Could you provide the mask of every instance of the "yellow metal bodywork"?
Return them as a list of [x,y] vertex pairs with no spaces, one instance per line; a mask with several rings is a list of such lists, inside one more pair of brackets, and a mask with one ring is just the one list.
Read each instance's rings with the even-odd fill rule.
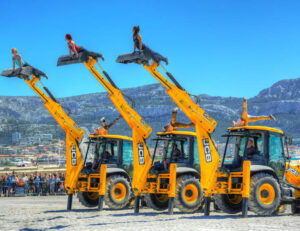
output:
[[[102,164],[100,169],[100,173],[94,173],[87,176],[79,172],[83,169],[83,161],[82,156],[79,149],[78,143],[84,135],[84,131],[65,113],[60,104],[53,99],[46,95],[36,84],[40,80],[36,76],[32,75],[32,79],[25,79],[25,81],[31,88],[43,101],[44,105],[49,112],[65,132],[66,134],[66,170],[65,187],[68,193],[71,194],[75,191],[91,192],[95,192],[101,195],[105,195],[106,173],[107,164]],[[122,139],[131,140],[131,138],[127,137],[118,136],[110,135],[102,135],[101,137]],[[86,178],[86,181],[82,181],[78,182],[78,178]],[[96,180],[101,184],[93,184]],[[95,138],[98,136],[94,136]]]
[[116,135],[110,134],[112,135],[107,134],[109,135],[91,135],[88,137],[93,138],[103,138],[112,139],[116,139],[125,140],[132,141],[132,138],[130,137],[120,135]]
[[[176,183],[176,169],[177,165],[173,163],[171,163],[169,168],[169,172],[167,173],[154,174],[148,173],[146,178],[150,181],[142,185],[141,186],[141,193],[160,194],[167,194],[169,198],[170,197],[175,197]],[[164,181],[167,180],[167,182]]]
[[[295,186],[299,188],[300,188],[300,165],[298,165],[294,166],[288,163],[286,164],[285,177],[286,181]],[[300,199],[300,191],[299,189],[295,189],[294,195],[296,199]]]
[[162,84],[166,88],[166,92],[190,120],[194,123],[196,131],[196,135],[198,142],[199,157],[201,168],[201,179],[200,181],[202,189],[206,195],[209,195],[212,190],[213,190],[216,179],[216,174],[211,174],[217,172],[220,161],[219,155],[209,135],[216,129],[217,123],[211,116],[195,103],[187,92],[177,87],[171,83],[163,76],[157,71],[158,64],[153,61],[153,65],[144,65],[144,68]]
[[[177,105],[192,122],[194,124],[196,132],[183,132],[173,131],[168,133],[175,134],[173,135],[186,133],[186,135],[193,135],[197,137],[198,150],[199,154],[201,176],[200,183],[206,197],[209,197],[213,194],[239,194],[248,199],[250,192],[250,161],[244,161],[243,166],[243,172],[230,172],[232,173],[218,171],[218,167],[220,166],[220,158],[218,153],[210,136],[211,133],[215,130],[217,123],[214,119],[192,100],[190,96],[185,90],[181,89],[169,81],[157,70],[158,64],[153,61],[152,65],[144,65],[144,68],[153,76],[165,87],[168,94]],[[242,178],[242,184],[239,185],[231,183],[234,178]],[[227,181],[218,181],[218,179],[227,179]],[[156,133],[159,134],[167,134],[168,132],[163,133]],[[235,130],[239,128],[231,128]]]
[[[217,178],[214,185],[214,188],[208,193],[213,194],[237,194],[242,195],[243,198],[249,198],[250,194],[250,170],[251,162],[249,161],[243,161],[243,171],[239,172],[229,172],[231,173],[226,172],[218,171],[216,175],[217,175]],[[234,183],[236,178],[237,179],[241,179],[241,183],[240,184]],[[224,179],[222,180],[217,180],[218,179]]]
[[283,131],[275,128],[264,126],[243,126],[239,127],[231,127],[227,129],[232,131],[244,129],[249,130],[259,130],[273,132],[280,134],[284,134]]
[[137,112],[128,104],[123,95],[121,91],[104,78],[102,74],[95,68],[96,60],[89,56],[89,61],[84,63],[87,68],[109,93],[109,97],[115,106],[132,130],[133,152],[133,172],[132,187],[135,195],[139,195],[142,191],[143,186],[146,184],[147,174],[152,164],[151,158],[145,141],[148,138],[152,131],[151,127],[147,124]]
[[78,176],[83,166],[83,162],[81,154],[78,146],[78,142],[83,138],[84,132],[64,111],[59,103],[55,101],[46,95],[36,84],[40,79],[32,74],[32,79],[25,79],[25,81],[31,88],[43,101],[44,105],[46,108],[56,121],[66,133],[66,175],[65,186],[68,193],[72,193],[77,188],[77,184]]

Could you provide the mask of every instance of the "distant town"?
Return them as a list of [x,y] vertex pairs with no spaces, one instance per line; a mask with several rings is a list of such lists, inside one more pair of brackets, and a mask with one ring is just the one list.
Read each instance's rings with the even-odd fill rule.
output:
[[[0,145],[0,166],[5,166],[26,167],[42,165],[49,165],[64,166],[66,162],[66,156],[65,141],[58,139],[53,139],[52,134],[42,134],[38,133],[33,136],[27,136],[23,137],[20,132],[13,132],[11,139],[11,145]],[[294,160],[300,159],[300,145],[298,144],[296,145],[288,145],[289,153],[293,161]],[[219,153],[223,155],[224,151],[225,143],[221,143],[217,142],[217,148]],[[229,144],[228,148],[229,156],[233,156],[234,152],[234,144]],[[150,152],[151,154],[154,148],[150,148]]]
[[37,134],[34,136],[30,136],[22,137],[21,133],[15,131],[12,135],[12,145],[0,145],[0,166],[11,166],[26,167],[40,165],[65,165],[66,158],[65,157],[65,140],[53,139],[52,134]]

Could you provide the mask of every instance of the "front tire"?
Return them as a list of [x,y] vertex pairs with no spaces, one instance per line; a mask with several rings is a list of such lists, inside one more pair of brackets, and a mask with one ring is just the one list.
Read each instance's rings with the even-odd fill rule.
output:
[[109,177],[107,177],[106,184],[106,193],[104,197],[104,201],[107,206],[112,209],[121,209],[125,208],[130,205],[131,195],[131,188],[130,183],[124,176],[120,175],[113,175]]
[[276,211],[280,204],[281,200],[281,196],[280,189],[279,185],[277,181],[272,175],[265,173],[260,173],[253,175],[251,178],[251,185],[249,203],[249,209],[255,213],[259,215],[268,215],[266,216],[272,215]]
[[98,206],[99,195],[98,192],[83,192],[79,191],[78,194],[78,198],[80,203],[86,207],[94,207]]
[[149,207],[153,209],[158,211],[162,211],[168,209],[168,201],[169,199],[168,194],[145,194],[144,198],[147,205]]
[[199,179],[198,179],[191,175],[184,175],[177,178],[176,191],[176,193],[174,201],[175,207],[179,209],[181,212],[190,213],[194,212],[200,208],[202,200],[203,200],[203,192],[202,192]]
[[215,194],[214,197],[216,205],[225,213],[234,214],[238,213],[242,211],[242,203],[243,199],[241,195],[237,194]]

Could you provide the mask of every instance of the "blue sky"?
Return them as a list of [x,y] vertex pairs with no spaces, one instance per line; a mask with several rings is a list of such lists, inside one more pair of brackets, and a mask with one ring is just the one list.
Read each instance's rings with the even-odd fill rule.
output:
[[[49,74],[49,80],[44,82],[56,97],[77,95],[105,91],[83,64],[56,67],[57,57],[68,52],[64,37],[65,33],[71,33],[76,43],[87,48],[104,54],[106,60],[102,65],[121,89],[158,82],[141,66],[134,64],[122,65],[115,62],[116,57],[121,53],[133,51],[132,36],[132,25],[140,25],[144,42],[154,50],[168,57],[170,63],[167,68],[188,91],[194,94],[204,94],[226,96],[253,97],[262,89],[270,86],[278,80],[299,77],[300,69],[300,1],[257,0],[239,1],[241,0],[180,1],[168,0],[136,1],[112,0],[108,1],[87,1],[25,0],[0,1],[1,14],[0,59],[0,70],[11,66],[11,48],[15,46],[26,61]],[[22,80],[0,77],[0,95],[35,95]]]

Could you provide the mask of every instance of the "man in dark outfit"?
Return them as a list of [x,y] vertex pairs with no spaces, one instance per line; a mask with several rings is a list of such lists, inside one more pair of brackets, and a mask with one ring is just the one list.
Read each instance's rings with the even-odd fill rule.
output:
[[[177,162],[182,156],[181,152],[180,151],[177,147],[177,144],[175,143],[172,144],[171,158],[171,162]],[[169,160],[165,160],[164,163],[164,168],[167,169],[169,165],[170,161]]]
[[102,145],[101,159],[103,163],[107,163],[109,161],[110,157],[110,153],[109,152],[105,150],[105,145]]
[[245,153],[248,159],[252,159],[253,155],[257,153],[257,151],[255,147],[253,147],[253,142],[252,140],[248,140],[246,152],[245,150]]

